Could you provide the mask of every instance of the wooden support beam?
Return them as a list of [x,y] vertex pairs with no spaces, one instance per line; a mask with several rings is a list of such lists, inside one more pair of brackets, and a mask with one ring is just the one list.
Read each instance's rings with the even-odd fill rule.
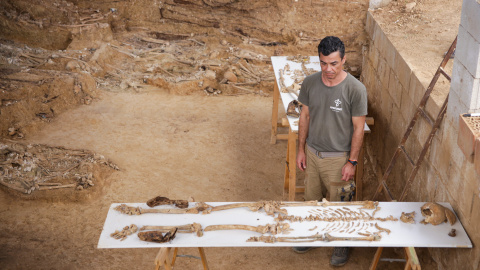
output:
[[273,102],[272,112],[271,127],[271,144],[275,144],[277,139],[277,129],[278,113],[278,109],[280,98],[280,94],[277,83],[275,81],[274,85]]

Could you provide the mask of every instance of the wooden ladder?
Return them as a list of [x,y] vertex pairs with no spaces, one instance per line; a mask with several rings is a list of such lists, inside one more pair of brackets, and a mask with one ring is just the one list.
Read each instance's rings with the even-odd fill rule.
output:
[[[373,197],[373,200],[376,200],[378,195],[383,189],[385,196],[388,201],[394,201],[394,198],[389,189],[386,182],[396,163],[398,157],[403,154],[412,166],[413,168],[406,182],[402,192],[397,201],[402,201],[404,200],[429,149],[433,139],[443,119],[446,112],[448,101],[448,93],[439,112],[436,119],[432,120],[427,114],[425,110],[425,106],[436,83],[442,74],[449,81],[451,81],[450,76],[446,73],[444,69],[456,47],[457,39],[456,37],[443,59],[427,89],[405,133],[392,158],[379,184]],[[417,160],[415,162],[405,149],[405,144],[413,129],[417,121],[420,116],[424,118],[432,127],[430,132]],[[416,253],[413,247],[405,247],[406,258],[406,264],[405,269],[421,269]],[[383,249],[383,247],[379,247],[376,252],[370,267],[370,270],[376,269]]]
[[[424,95],[405,133],[392,158],[377,188],[373,198],[375,201],[382,188],[388,201],[393,201],[394,198],[387,186],[386,182],[390,174],[396,163],[398,157],[402,154],[406,157],[409,162],[413,167],[411,172],[400,196],[397,201],[402,201],[404,200],[415,177],[429,149],[433,139],[443,119],[446,112],[448,100],[448,93],[439,112],[436,119],[432,120],[427,114],[425,110],[425,106],[436,83],[442,74],[449,81],[451,81],[450,76],[446,73],[444,69],[455,49],[457,41],[456,37],[437,70]],[[407,152],[405,148],[405,144],[413,129],[417,121],[420,116],[424,118],[432,127],[428,137],[423,147],[417,160],[415,162]]]

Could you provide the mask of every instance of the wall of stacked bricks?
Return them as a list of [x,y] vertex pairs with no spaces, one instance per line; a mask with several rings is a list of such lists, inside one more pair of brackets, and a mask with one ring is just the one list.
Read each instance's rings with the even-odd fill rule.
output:
[[[459,134],[458,122],[459,114],[480,110],[480,96],[470,95],[463,90],[461,83],[467,80],[461,76],[472,76],[471,83],[479,84],[480,64],[469,63],[464,64],[465,70],[470,66],[475,67],[475,73],[454,71],[447,114],[433,141],[430,149],[405,201],[431,201],[451,203],[474,245],[474,249],[429,249],[440,269],[450,269],[455,265],[465,267],[465,269],[478,269],[480,262],[480,208],[480,174],[476,172],[473,158],[465,156],[457,145]],[[382,173],[386,169],[412,118],[427,88],[414,73],[385,34],[370,12],[367,13],[366,30],[369,42],[364,51],[361,79],[367,88],[369,99],[369,116],[374,116],[375,122],[371,134],[366,137],[367,153],[374,166],[380,166]],[[418,153],[411,157],[416,161],[431,128],[423,119],[418,121],[407,142],[406,147],[408,153]],[[411,170],[411,165],[400,157],[387,183],[394,196],[398,198]],[[465,0],[469,6],[476,3],[476,7],[468,7],[469,12],[479,12],[474,16],[464,17],[463,12],[459,35],[468,33],[473,37],[480,37],[480,7],[475,0]],[[471,53],[479,55],[480,42],[467,44],[458,43],[455,61],[459,58],[458,54],[467,56],[467,53],[459,50],[468,50],[468,58],[472,57]],[[426,111],[435,120],[443,101],[436,98],[427,103]],[[470,48],[477,48],[472,53]]]

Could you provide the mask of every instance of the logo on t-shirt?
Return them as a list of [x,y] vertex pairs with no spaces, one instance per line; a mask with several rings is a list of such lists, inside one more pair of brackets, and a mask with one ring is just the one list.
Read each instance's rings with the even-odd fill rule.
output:
[[343,103],[339,100],[341,99],[337,99],[333,102],[335,103],[335,108],[334,106],[330,106],[330,109],[335,112],[341,112],[342,110],[341,106],[340,108],[339,106]]

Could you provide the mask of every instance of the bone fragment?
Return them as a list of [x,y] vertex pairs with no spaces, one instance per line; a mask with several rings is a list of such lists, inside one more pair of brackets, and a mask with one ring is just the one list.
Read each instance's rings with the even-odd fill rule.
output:
[[369,235],[371,236],[361,237],[334,237],[327,233],[325,233],[325,241],[329,242],[336,241],[379,241],[381,240],[381,236],[377,234]]
[[60,183],[38,183],[39,186],[59,186],[62,184]]
[[176,207],[181,208],[188,208],[188,201],[186,200],[170,200],[169,198],[160,196],[158,196],[149,200],[148,200],[146,204],[150,207],[154,207],[160,205],[170,205],[174,204]]
[[7,187],[26,194],[28,193],[28,190],[21,188],[20,188],[15,185],[4,182],[0,180],[0,184],[1,184]]
[[53,186],[49,186],[41,187],[40,186],[38,190],[49,190],[65,188],[72,188],[76,187],[76,184],[66,184],[68,185]]
[[383,231],[387,233],[389,235],[391,231],[391,230],[384,228],[380,227],[377,222],[376,224],[375,222],[375,227],[381,232]]
[[414,219],[415,215],[415,211],[414,211],[410,213],[408,213],[402,212],[400,219],[402,222],[411,224],[415,224],[415,220]]
[[297,242],[295,243],[303,242],[326,241],[326,242],[337,241],[381,241],[381,236],[377,234],[370,235],[363,237],[335,237],[325,232],[324,236],[318,234],[310,236],[300,237],[280,237],[268,236],[252,237],[247,240],[247,242],[263,242],[267,243],[284,242]]
[[247,242],[263,242],[267,243],[286,242],[300,243],[305,242],[324,241],[324,239],[322,235],[317,234],[312,236],[296,237],[282,237],[268,236],[252,237],[247,240]]
[[277,202],[273,201],[260,201],[258,202],[251,202],[237,203],[224,205],[216,206],[204,212],[205,213],[207,214],[213,211],[218,211],[231,209],[244,207],[248,207],[249,209],[250,210],[255,212],[263,208],[265,212],[269,215],[274,215],[275,213],[288,214],[286,209],[279,208],[282,206]]
[[138,227],[134,224],[133,224],[129,226],[125,226],[122,231],[120,231],[116,230],[114,233],[110,234],[110,236],[116,239],[118,239],[122,241],[126,239],[128,235],[130,235],[136,232],[137,232]]
[[206,227],[204,231],[230,230],[246,230],[256,232],[263,234],[266,233],[270,233],[274,235],[283,233],[287,233],[291,230],[289,224],[285,223],[278,223],[276,224],[268,224],[264,226],[260,225],[259,226],[239,225],[211,225]]
[[348,225],[345,229],[347,230],[351,228],[353,224],[353,222],[349,223],[348,224]]
[[177,232],[180,233],[191,233],[195,232],[199,238],[203,236],[203,232],[201,224],[197,223],[191,223],[193,224],[189,224],[177,226],[144,226],[140,228],[140,231],[151,230],[155,230],[165,232],[163,233],[170,231],[174,229],[178,229]]
[[373,212],[372,215],[372,217],[374,217],[377,211],[378,211],[382,208],[377,206]]
[[176,235],[177,229],[175,229],[163,234],[159,231],[152,231],[140,232],[137,234],[140,239],[144,241],[160,243],[163,243],[168,242],[174,239]]

